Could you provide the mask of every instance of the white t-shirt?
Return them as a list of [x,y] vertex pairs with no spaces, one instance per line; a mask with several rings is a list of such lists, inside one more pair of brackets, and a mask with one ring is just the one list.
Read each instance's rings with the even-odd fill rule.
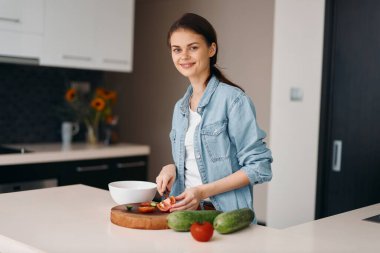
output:
[[198,167],[196,161],[194,150],[194,136],[195,130],[201,120],[201,117],[198,113],[193,111],[189,108],[190,113],[189,118],[189,125],[186,133],[185,140],[185,188],[195,187],[202,184],[202,183]]

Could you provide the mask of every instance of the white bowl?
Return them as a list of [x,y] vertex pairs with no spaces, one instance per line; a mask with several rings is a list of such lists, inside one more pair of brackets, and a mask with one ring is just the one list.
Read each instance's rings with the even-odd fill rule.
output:
[[125,204],[138,203],[152,201],[157,191],[157,187],[156,183],[149,182],[145,181],[118,181],[107,184],[112,198],[116,203],[120,205]]

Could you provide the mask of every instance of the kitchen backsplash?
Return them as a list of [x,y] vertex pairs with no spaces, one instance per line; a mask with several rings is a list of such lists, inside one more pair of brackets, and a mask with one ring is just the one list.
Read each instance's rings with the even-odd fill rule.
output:
[[[102,71],[92,71],[71,69],[55,68],[10,64],[0,64],[0,144],[11,143],[16,143],[59,142],[61,139],[60,126],[62,121],[64,120],[62,110],[65,105],[64,94],[72,81],[83,81],[90,82],[93,87],[103,84],[104,76]],[[82,131],[74,137],[74,141],[84,140],[84,131]]]

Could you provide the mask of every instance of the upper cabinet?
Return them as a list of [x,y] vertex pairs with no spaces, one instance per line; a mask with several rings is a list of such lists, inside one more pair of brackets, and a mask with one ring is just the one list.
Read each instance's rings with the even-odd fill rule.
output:
[[[135,0],[0,0],[0,55],[27,57],[34,57],[38,59],[41,65],[48,66],[113,71],[132,72],[133,54],[134,8]],[[34,48],[35,52],[28,54],[23,51],[22,46],[14,45],[14,51],[10,48],[15,37],[9,37],[8,33],[23,34],[23,38],[27,39],[30,33],[41,39],[34,42],[28,39],[24,43],[32,42],[30,48]],[[6,40],[9,45],[4,51],[2,46]],[[1,35],[3,30],[7,32],[6,36]],[[25,16],[25,21],[20,18]]]
[[134,23],[134,0],[118,0],[106,1],[98,0],[97,9],[95,10],[96,16],[95,39],[96,56],[99,60],[99,65],[102,69],[109,70],[132,71],[133,55],[133,45]]
[[12,57],[37,58],[41,55],[42,43],[44,28],[44,0],[0,0],[0,55]]
[[46,9],[46,21],[43,48],[41,59],[41,65],[92,69],[116,71],[128,72],[132,71],[132,63],[134,15],[134,0],[47,0]]
[[75,68],[82,68],[95,69],[97,65],[97,60],[95,56],[95,30],[96,24],[95,10],[96,8],[93,0],[47,0],[46,6],[45,27],[45,33],[43,43],[43,49],[41,59],[41,65]]

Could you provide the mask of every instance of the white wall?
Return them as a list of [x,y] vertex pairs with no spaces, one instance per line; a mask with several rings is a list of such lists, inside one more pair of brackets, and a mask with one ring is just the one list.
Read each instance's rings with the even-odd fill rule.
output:
[[[270,121],[271,147],[274,159],[273,168],[274,176],[268,187],[267,226],[281,228],[313,220],[315,209],[319,123],[323,42],[324,18],[324,0],[276,0],[275,5],[274,36],[272,80],[271,116]],[[302,89],[304,97],[302,102],[290,102],[290,87],[298,87]]]

